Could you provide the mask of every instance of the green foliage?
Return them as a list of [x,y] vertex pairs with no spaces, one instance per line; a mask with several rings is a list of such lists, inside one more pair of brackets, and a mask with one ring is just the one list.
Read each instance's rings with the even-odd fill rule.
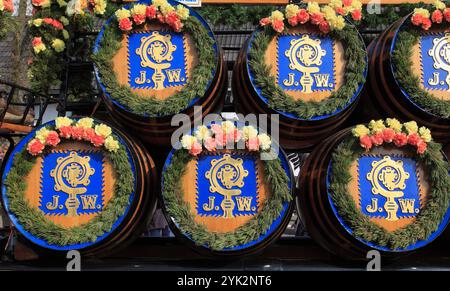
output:
[[191,16],[185,21],[183,30],[192,36],[195,47],[198,53],[198,63],[193,70],[192,74],[185,87],[177,94],[171,96],[164,100],[160,100],[154,97],[150,98],[146,97],[142,97],[131,91],[129,86],[119,84],[113,70],[112,60],[121,46],[123,34],[115,23],[105,28],[99,49],[92,57],[100,73],[102,82],[105,86],[112,99],[129,108],[129,110],[139,115],[152,116],[159,116],[172,115],[180,112],[187,108],[190,102],[197,97],[203,97],[207,89],[207,85],[213,77],[212,72],[216,65],[216,59],[213,47],[214,43],[204,26],[195,17]]
[[28,202],[24,199],[24,195],[27,185],[24,179],[29,173],[36,162],[36,158],[31,156],[25,149],[15,155],[12,167],[4,183],[6,187],[6,195],[8,199],[9,211],[14,215],[25,230],[34,236],[45,240],[47,243],[61,246],[65,246],[89,242],[95,242],[97,238],[107,232],[111,231],[113,225],[120,216],[124,214],[126,209],[129,205],[129,198],[134,189],[134,177],[125,148],[121,145],[119,149],[116,153],[107,153],[107,157],[111,162],[116,173],[120,173],[116,178],[113,197],[103,210],[103,212],[88,222],[82,225],[70,228],[64,228],[48,220],[40,210],[29,206]]
[[427,240],[432,233],[436,231],[443,220],[449,206],[450,198],[450,177],[448,173],[450,170],[450,164],[444,160],[441,151],[441,146],[433,142],[429,143],[427,151],[422,155],[416,155],[417,161],[423,166],[425,171],[428,175],[429,191],[429,195],[427,198],[426,205],[417,216],[414,222],[403,228],[390,232],[370,221],[368,217],[362,214],[358,209],[352,197],[348,192],[348,184],[353,178],[349,171],[351,165],[364,151],[357,141],[353,138],[346,140],[337,147],[332,156],[331,181],[330,187],[331,193],[331,197],[340,217],[345,221],[352,230],[354,235],[362,240],[395,250],[405,248],[419,241]]
[[345,52],[346,64],[344,76],[344,84],[328,98],[320,102],[296,100],[284,92],[276,83],[276,77],[270,74],[270,67],[265,62],[264,56],[271,40],[276,37],[276,33],[270,27],[266,27],[257,34],[252,42],[252,46],[249,52],[249,65],[254,77],[255,85],[262,90],[262,95],[269,100],[268,104],[272,109],[293,114],[300,118],[309,119],[314,117],[332,113],[338,109],[345,107],[358,90],[359,85],[365,82],[364,73],[367,56],[364,44],[357,31],[353,26],[347,25],[343,30],[331,32],[331,37],[343,44]]
[[11,15],[9,12],[0,12],[0,41],[4,39],[7,35],[9,31],[10,32],[14,30],[17,26],[17,24],[15,20]]
[[185,150],[180,150],[175,152],[169,165],[163,175],[163,181],[164,181],[162,194],[167,212],[176,222],[178,227],[183,233],[187,235],[199,246],[206,246],[214,250],[220,251],[221,249],[242,245],[258,239],[261,235],[265,234],[272,224],[274,220],[278,218],[283,208],[283,204],[292,200],[292,196],[288,187],[288,178],[283,168],[279,159],[264,161],[265,181],[270,185],[271,195],[264,203],[261,212],[256,215],[244,225],[231,232],[223,233],[211,232],[206,229],[204,225],[196,222],[188,203],[184,201],[183,192],[181,185],[182,177],[185,172],[187,163],[194,158]]

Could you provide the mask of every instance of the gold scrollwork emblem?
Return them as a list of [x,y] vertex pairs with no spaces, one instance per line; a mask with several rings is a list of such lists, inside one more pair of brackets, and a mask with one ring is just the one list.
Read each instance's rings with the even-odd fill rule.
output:
[[77,210],[80,204],[76,195],[87,193],[87,187],[77,187],[81,185],[86,186],[90,185],[90,177],[95,173],[95,169],[91,168],[89,163],[90,161],[90,156],[79,156],[76,152],[72,152],[66,157],[62,157],[58,158],[56,167],[50,172],[50,176],[54,178],[55,184],[54,189],[65,193],[69,195],[68,199],[66,201],[65,205],[68,211],[68,216],[77,216]]
[[371,172],[367,174],[367,179],[372,183],[372,193],[376,195],[379,194],[387,199],[383,208],[386,210],[387,216],[386,220],[390,221],[394,221],[398,220],[397,211],[399,207],[395,199],[404,196],[403,190],[407,187],[405,181],[411,176],[404,169],[402,160],[394,161],[388,156],[384,156],[382,160],[372,162],[372,167]]
[[290,48],[285,52],[285,56],[289,58],[290,62],[290,69],[299,71],[302,73],[302,77],[300,79],[300,83],[302,86],[302,92],[307,93],[312,93],[312,88],[314,80],[310,74],[319,72],[319,67],[322,63],[322,57],[326,55],[326,51],[321,48],[321,39],[312,39],[306,34],[300,38],[291,40],[290,44]]
[[147,67],[151,68],[155,71],[152,76],[152,80],[154,83],[154,90],[160,90],[164,89],[164,82],[166,77],[162,71],[171,67],[171,63],[170,63],[173,59],[173,52],[177,49],[176,45],[173,45],[171,41],[171,35],[161,35],[158,31],[154,31],[150,36],[142,38],[140,47],[136,50],[136,54],[140,55],[141,61],[141,67]]
[[211,169],[205,173],[205,177],[210,181],[210,192],[220,194],[224,196],[221,206],[224,218],[234,218],[233,212],[235,205],[232,199],[232,196],[237,196],[243,192],[239,189],[232,189],[233,187],[244,188],[244,178],[248,176],[248,171],[243,168],[243,160],[239,158],[237,159],[232,158],[229,154],[225,154],[221,159],[213,159],[211,162]]
[[[432,57],[434,62],[434,69],[441,69],[447,72],[447,76],[445,81],[448,86],[448,92],[450,92],[450,33],[446,33],[443,37],[434,39],[432,44],[434,44],[432,49],[428,51],[428,55]],[[430,80],[429,83],[433,83],[433,80]]]

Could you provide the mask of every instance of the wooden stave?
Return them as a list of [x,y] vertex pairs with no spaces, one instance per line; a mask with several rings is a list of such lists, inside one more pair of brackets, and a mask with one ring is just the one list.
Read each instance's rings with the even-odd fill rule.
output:
[[390,49],[395,33],[410,15],[396,21],[374,41],[373,49],[368,51],[370,67],[368,79],[369,79],[368,86],[371,88],[367,92],[362,101],[362,105],[366,107],[373,107],[377,109],[370,111],[372,118],[395,117],[405,121],[414,120],[427,127],[431,130],[436,141],[442,143],[450,142],[450,119],[441,118],[418,108],[409,100],[405,96],[396,82],[391,68],[390,57]]

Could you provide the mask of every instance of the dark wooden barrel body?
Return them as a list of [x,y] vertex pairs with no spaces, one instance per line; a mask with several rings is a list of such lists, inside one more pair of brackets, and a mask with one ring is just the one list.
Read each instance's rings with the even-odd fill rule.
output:
[[[438,224],[439,228],[430,237],[426,242],[418,241],[417,247],[410,247],[403,249],[398,249],[394,250],[372,244],[356,237],[348,224],[338,217],[339,210],[330,197],[329,177],[332,155],[337,146],[345,139],[351,135],[351,129],[345,129],[331,136],[318,145],[308,157],[301,170],[298,186],[297,208],[301,212],[308,232],[315,241],[322,247],[331,253],[341,258],[348,260],[366,260],[367,253],[371,250],[378,250],[385,259],[394,259],[400,256],[408,254],[417,250],[425,246],[441,235],[444,231],[448,222],[449,211],[448,210],[443,220]],[[349,185],[347,191],[351,191]],[[352,176],[352,180],[357,178]]]
[[[93,240],[64,245],[52,243],[38,233],[32,233],[22,225],[18,219],[18,213],[11,212],[8,206],[11,201],[7,197],[7,189],[5,182],[14,160],[14,156],[23,149],[34,135],[36,130],[22,140],[16,147],[6,164],[5,171],[2,178],[2,184],[3,204],[16,228],[20,234],[19,238],[28,245],[40,255],[53,257],[65,256],[68,250],[78,250],[84,256],[104,256],[118,251],[125,247],[141,234],[143,233],[156,208],[159,187],[157,170],[152,158],[143,145],[119,129],[112,127],[113,134],[119,138],[121,143],[126,149],[134,181],[132,191],[124,213],[116,216],[113,226],[109,229],[104,229],[104,233],[95,235]],[[107,169],[105,165],[110,163],[103,161],[103,171],[102,194],[105,195],[107,187],[111,187],[113,194],[103,206],[104,210],[114,197],[117,188],[116,177],[122,173]],[[66,151],[74,151],[85,150],[85,142],[78,142],[70,140],[60,142]],[[45,191],[48,191],[53,184],[48,180],[42,180],[39,199],[44,199]],[[47,149],[43,157],[53,153],[62,153],[61,149],[57,147],[56,152]],[[55,223],[64,227],[72,218]],[[91,147],[84,153],[88,155],[97,149]],[[96,216],[92,216],[85,224],[93,221]],[[84,224],[83,223],[74,223],[73,228]],[[106,186],[109,180],[113,181],[112,186]],[[53,121],[42,126],[54,125]],[[33,184],[27,184],[27,188],[33,188]],[[90,183],[101,183],[91,179]],[[42,172],[41,180],[47,173]],[[55,214],[64,217],[68,214]],[[46,218],[52,214],[43,214]],[[79,216],[72,219],[77,220],[81,214],[76,214]],[[78,211],[85,206],[79,206]],[[62,203],[59,209],[63,209]],[[102,195],[102,199],[107,199]],[[41,207],[36,210],[41,211]]]
[[393,42],[401,27],[410,17],[410,15],[395,22],[368,46],[369,64],[369,73],[366,88],[357,111],[363,112],[366,119],[375,119],[388,117],[390,118],[394,117],[404,121],[413,120],[429,128],[433,132],[433,136],[438,142],[445,143],[450,142],[450,118],[444,118],[428,112],[416,105],[409,99],[405,95],[394,76],[391,55]]
[[239,54],[235,64],[233,73],[232,86],[235,108],[239,113],[246,114],[268,114],[268,125],[271,125],[272,114],[277,114],[279,121],[278,125],[279,129],[279,141],[282,147],[286,149],[293,149],[303,151],[310,151],[314,146],[334,132],[342,128],[349,117],[356,107],[359,101],[359,90],[356,98],[342,110],[326,118],[306,120],[308,119],[300,119],[281,114],[272,108],[261,98],[253,85],[247,69],[248,61],[248,54],[250,37],[244,45]]

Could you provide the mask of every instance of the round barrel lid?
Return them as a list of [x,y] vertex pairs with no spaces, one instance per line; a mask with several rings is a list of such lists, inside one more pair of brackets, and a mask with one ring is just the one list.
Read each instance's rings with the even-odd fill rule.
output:
[[408,101],[420,110],[443,119],[450,119],[450,61],[447,50],[450,49],[450,27],[448,23],[438,25],[434,24],[429,30],[425,30],[419,27],[412,25],[410,17],[404,19],[404,21],[396,31],[394,37],[390,50],[391,56],[391,69],[394,73],[395,80],[401,89],[404,95]]
[[144,0],[126,6],[118,10],[104,25],[97,38],[94,50],[94,60],[96,64],[96,76],[105,95],[110,101],[123,110],[143,116],[158,117],[176,114],[192,105],[203,96],[208,89],[216,73],[219,55],[216,40],[210,28],[204,19],[192,9],[175,1],[156,1]]
[[419,129],[414,121],[403,124],[389,118],[387,123],[382,121],[372,121],[369,128],[363,125],[358,126],[352,131],[355,136],[346,138],[335,150],[327,172],[328,195],[333,212],[347,232],[365,244],[376,249],[392,252],[400,252],[414,250],[431,242],[445,229],[450,217],[448,196],[444,185],[449,182],[448,163],[441,154],[439,145],[431,141],[430,131],[423,127]]
[[[343,33],[322,33],[316,26],[309,23],[292,26],[286,23],[284,31],[277,33],[269,26],[258,28],[251,36],[247,46],[246,69],[251,84],[261,100],[280,114],[291,118],[303,120],[321,120],[338,114],[350,106],[357,98],[363,86],[367,70],[367,57],[363,40],[357,31],[347,20]],[[261,84],[270,83],[275,83],[261,88]],[[345,53],[350,50],[356,53],[353,54]]]
[[7,213],[17,229],[30,241],[40,246],[55,250],[83,249],[100,243],[108,238],[116,230],[120,228],[135,198],[136,184],[134,177],[135,165],[131,152],[120,133],[99,121],[86,118],[75,120],[67,118],[59,118],[35,129],[16,146],[6,163],[2,179],[2,197]]
[[[269,135],[258,135],[258,131],[252,127],[236,127],[230,122],[214,124],[210,127],[201,127],[195,131],[193,136],[188,135],[183,137],[179,150],[173,149],[167,159],[163,170],[162,195],[165,211],[175,233],[186,238],[201,248],[220,253],[243,253],[256,250],[258,245],[266,245],[281,234],[290,218],[292,183],[291,171],[287,160],[282,152],[268,154],[271,142]],[[232,139],[240,141],[235,143]]]

